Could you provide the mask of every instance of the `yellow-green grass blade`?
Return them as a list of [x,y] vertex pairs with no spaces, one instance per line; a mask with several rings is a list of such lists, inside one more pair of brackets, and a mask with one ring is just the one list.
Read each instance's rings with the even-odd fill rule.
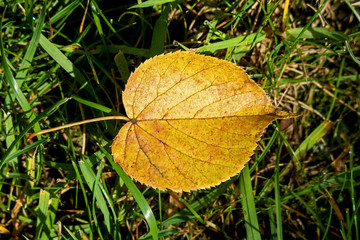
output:
[[246,231],[247,235],[247,239],[252,240],[262,239],[261,238],[256,211],[255,203],[253,195],[253,190],[252,190],[250,173],[249,168],[247,163],[240,174],[240,183],[239,181],[241,196],[240,195],[242,206],[244,217]]
[[[1,127],[3,128],[4,126],[4,132],[6,144],[7,147],[10,147],[11,145],[15,140],[15,134],[18,130],[18,127],[14,126],[13,122],[13,118],[9,110],[11,109],[11,105],[10,96],[6,96],[8,97],[5,97],[4,116],[1,117],[0,121],[1,121],[0,125],[4,124],[5,125]],[[14,147],[10,152],[9,150],[9,155],[13,155],[14,156],[10,159],[16,158],[20,155],[14,155],[17,151],[17,147]],[[13,167],[16,171],[18,168],[18,159],[13,160],[14,164],[12,164]],[[5,161],[7,161],[6,158]]]
[[281,152],[283,144],[283,140],[281,140],[281,143],[277,154],[275,166],[274,177],[274,187],[275,201],[276,221],[276,225],[277,239],[280,240],[284,239],[283,236],[283,226],[282,222],[281,205],[280,187],[280,183],[279,180],[280,176],[279,171],[280,173],[280,168],[279,163],[280,165]]
[[305,139],[296,150],[295,152],[295,156],[299,159],[303,159],[306,155],[317,142],[333,127],[333,123],[329,121],[325,120],[314,130],[312,131],[310,135],[305,138]]
[[97,103],[95,103],[79,97],[75,95],[72,95],[71,98],[72,98],[78,102],[88,106],[92,108],[94,108],[106,113],[110,113],[112,110],[112,109]]
[[211,54],[219,50],[232,47],[236,47],[238,48],[237,52],[246,52],[250,50],[250,47],[254,46],[256,43],[261,41],[265,39],[266,34],[263,32],[259,32],[261,33],[255,33],[244,36],[242,36],[218,42],[207,45],[201,47],[196,50],[197,53],[204,53]]
[[57,197],[54,197],[50,199],[50,204],[48,210],[48,214],[46,218],[45,225],[44,225],[42,234],[40,239],[52,239],[56,237],[57,237],[57,232],[56,234],[53,230],[53,226],[55,222],[57,212],[60,201]]
[[153,7],[168,3],[174,2],[177,0],[148,0],[143,2],[130,7],[129,9],[136,8],[140,8]]
[[297,39],[300,34],[302,34],[301,37],[303,39],[330,39],[336,42],[343,42],[348,39],[348,36],[343,33],[326,28],[321,27],[317,27],[311,28],[312,27],[307,28],[301,27],[303,28],[298,28],[288,29],[286,32],[286,38],[290,40],[292,40]]
[[[36,231],[34,240],[35,239],[40,239],[40,235],[45,224],[48,213],[49,206],[50,194],[49,192],[41,189],[40,191],[38,209],[37,214]],[[48,239],[46,236],[45,239]]]

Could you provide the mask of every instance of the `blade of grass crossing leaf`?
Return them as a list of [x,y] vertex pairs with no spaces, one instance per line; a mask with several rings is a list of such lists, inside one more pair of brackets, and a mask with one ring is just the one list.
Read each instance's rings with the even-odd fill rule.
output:
[[277,238],[278,240],[282,240],[283,238],[283,228],[282,224],[281,205],[281,198],[280,194],[279,177],[280,179],[279,172],[279,165],[282,149],[283,144],[283,140],[281,140],[280,146],[278,152],[275,165],[274,180],[275,199],[276,215],[277,236]]
[[164,49],[166,32],[167,29],[168,15],[170,11],[170,4],[168,4],[163,11],[161,15],[155,24],[152,36],[150,51],[150,55],[153,56],[163,53]]
[[149,205],[144,197],[136,186],[130,178],[117,163],[114,162],[111,155],[104,149],[103,150],[107,157],[113,168],[117,173],[123,180],[125,184],[126,185],[136,201],[144,216],[149,226],[153,239],[156,240],[159,238],[157,225],[155,217]]
[[11,160],[8,157],[17,143],[18,142],[20,141],[31,128],[41,120],[44,118],[49,116],[57,109],[63,104],[69,100],[70,99],[63,99],[59,101],[52,106],[48,108],[37,116],[34,120],[29,123],[24,129],[16,138],[11,145],[7,150],[3,156],[0,162],[0,171],[1,171],[5,163],[6,163]]
[[48,212],[49,205],[50,193],[46,191],[41,189],[40,191],[39,202],[39,206],[37,214],[36,231],[35,235],[35,239],[39,239],[42,229],[45,224]]
[[246,164],[242,171],[240,175],[240,181],[239,183],[240,187],[242,207],[244,215],[245,225],[247,235],[247,239],[252,240],[256,239],[261,239],[256,211],[252,188],[251,184],[251,180],[249,170],[248,164]]
[[260,27],[254,34],[254,38],[250,42],[248,39],[247,43],[244,43],[236,47],[235,48],[234,55],[234,59],[235,61],[239,61],[242,57],[254,47],[256,43],[260,42],[265,39],[264,32],[263,32]]
[[[32,109],[25,96],[15,80],[9,68],[6,63],[8,61],[6,56],[4,55],[2,42],[1,44],[1,49],[3,61],[2,61],[5,74],[5,78],[8,82],[18,102],[22,109],[25,113],[31,122],[32,121],[36,118],[36,114],[35,113]],[[38,123],[34,124],[34,131],[40,131],[41,129]]]

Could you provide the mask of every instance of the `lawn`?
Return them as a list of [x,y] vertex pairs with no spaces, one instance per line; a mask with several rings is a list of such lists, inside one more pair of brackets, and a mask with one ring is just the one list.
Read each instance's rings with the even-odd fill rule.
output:
[[[0,239],[360,239],[359,225],[360,187],[360,50],[360,3],[353,1],[300,1],[182,0],[115,1],[4,1],[0,1],[1,30],[0,103]],[[297,117],[275,120],[267,127],[252,156],[241,172],[218,186],[189,192],[160,191],[130,178],[113,159],[111,145],[126,119],[122,96],[128,78],[142,62],[155,56],[176,51],[190,51],[228,61],[242,67],[259,86],[266,91],[275,106],[284,111],[295,113]],[[55,127],[92,119],[98,120],[61,129]],[[43,130],[50,130],[36,136],[32,134]]]

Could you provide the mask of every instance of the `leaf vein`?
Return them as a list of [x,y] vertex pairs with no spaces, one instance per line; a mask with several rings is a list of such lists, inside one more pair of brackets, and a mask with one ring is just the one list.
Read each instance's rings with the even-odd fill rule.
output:
[[[221,64],[218,64],[218,65],[203,69],[186,78],[181,78],[181,76],[180,75],[180,80],[170,87],[165,91],[159,95],[155,98],[148,102],[150,103],[146,104],[137,116],[136,118],[138,118],[145,109],[146,109],[154,102],[160,97],[164,95],[179,84],[179,83],[183,82],[183,81],[191,78],[203,71],[208,70],[215,67],[219,66]],[[184,71],[186,67],[191,61],[185,66],[183,71]]]
[[155,136],[144,129],[142,128],[143,127],[137,126],[141,129],[146,133],[157,140],[158,141],[163,144],[164,144],[170,148],[171,148],[180,153],[192,159],[200,161],[208,164],[220,166],[225,167],[232,167],[234,166],[229,166],[215,163],[211,163],[211,162],[196,158],[189,155],[179,150],[174,147],[171,146],[165,142],[164,142],[156,137]]

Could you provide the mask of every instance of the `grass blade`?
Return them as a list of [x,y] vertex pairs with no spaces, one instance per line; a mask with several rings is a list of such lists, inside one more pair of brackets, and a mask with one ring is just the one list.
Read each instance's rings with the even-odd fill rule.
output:
[[257,239],[261,239],[256,211],[255,203],[253,195],[253,190],[252,190],[250,174],[248,164],[246,164],[240,175],[240,187],[242,207],[244,215],[245,224],[247,236],[248,239],[253,240]]
[[[35,235],[35,239],[39,239],[42,229],[45,224],[48,213],[50,194],[50,193],[44,190],[40,190],[39,204],[39,208],[37,214],[36,231]],[[48,239],[47,237],[44,239]]]
[[150,55],[153,56],[163,53],[164,49],[166,32],[167,28],[168,15],[170,11],[170,4],[168,4],[163,11],[161,15],[155,24],[152,37],[150,51]]
[[123,52],[121,51],[120,51],[115,55],[114,60],[116,65],[119,71],[121,76],[121,80],[126,84],[128,79],[130,75],[130,72],[128,66],[127,61]]
[[113,109],[104,106],[100,104],[89,101],[79,97],[75,95],[72,95],[71,98],[72,98],[80,103],[81,103],[88,106],[92,108],[94,108],[106,113],[110,113],[112,110]]
[[275,199],[276,215],[277,236],[277,239],[280,240],[284,239],[283,236],[282,213],[281,215],[281,205],[280,186],[279,180],[280,176],[280,173],[279,175],[280,170],[279,163],[280,163],[281,151],[283,145],[282,142],[284,141],[281,141],[280,148],[279,148],[277,156],[275,165],[274,180]]
[[265,39],[266,34],[264,33],[254,33],[244,36],[242,36],[214,43],[204,46],[201,47],[196,50],[197,53],[204,53],[211,54],[219,50],[232,47],[238,47],[237,52],[248,52],[253,45]]
[[[34,111],[32,109],[21,89],[14,77],[12,73],[8,64],[10,64],[10,63],[7,57],[6,58],[4,47],[2,34],[0,37],[0,50],[2,58],[2,65],[4,70],[5,76],[5,78],[9,84],[11,89],[23,111],[24,111],[29,120],[32,121],[35,119],[36,115]],[[34,130],[37,131],[41,131],[40,127],[37,123],[35,124],[34,125]],[[0,29],[2,29],[2,24],[4,16],[4,13],[1,18],[0,25]]]
[[313,131],[312,131],[310,135],[306,137],[306,138],[295,151],[295,155],[298,159],[303,158],[304,158],[309,150],[333,127],[333,124],[329,121],[324,121]]
[[289,40],[293,40],[298,38],[301,33],[301,38],[306,39],[330,39],[336,42],[345,42],[348,38],[348,36],[340,32],[339,32],[325,28],[319,27],[316,27],[312,28],[296,28],[290,29],[286,31],[286,36]]
[[174,2],[177,0],[150,0],[146,1],[130,7],[129,9],[138,8],[154,7],[157,6],[168,3]]
[[47,216],[44,227],[44,230],[42,234],[40,239],[51,239],[57,236],[57,234],[52,230],[55,222],[56,215],[58,208],[60,202],[59,199],[55,197],[56,198],[51,198]]
[[[114,219],[112,219],[105,200],[103,195],[99,187],[95,187],[100,183],[96,181],[96,177],[94,173],[91,168],[90,169],[84,161],[79,161],[79,166],[86,183],[93,192],[96,199],[96,202],[100,209],[103,214],[104,221],[107,231],[109,235],[112,235],[114,228]],[[95,215],[94,218],[96,217]]]
[[40,38],[39,42],[42,48],[69,74],[77,80],[81,85],[85,85],[85,87],[84,87],[92,96],[96,97],[97,95],[94,90],[92,86],[93,85],[87,84],[87,80],[80,71],[57,47],[48,40],[45,36],[41,35]]
[[16,80],[20,88],[25,80],[28,71],[31,65],[36,49],[37,49],[41,33],[44,23],[45,16],[46,10],[46,6],[43,6],[41,13],[39,17],[39,22],[38,22],[33,34],[32,38],[29,44],[29,46],[22,61],[19,69],[17,72],[16,76]]

